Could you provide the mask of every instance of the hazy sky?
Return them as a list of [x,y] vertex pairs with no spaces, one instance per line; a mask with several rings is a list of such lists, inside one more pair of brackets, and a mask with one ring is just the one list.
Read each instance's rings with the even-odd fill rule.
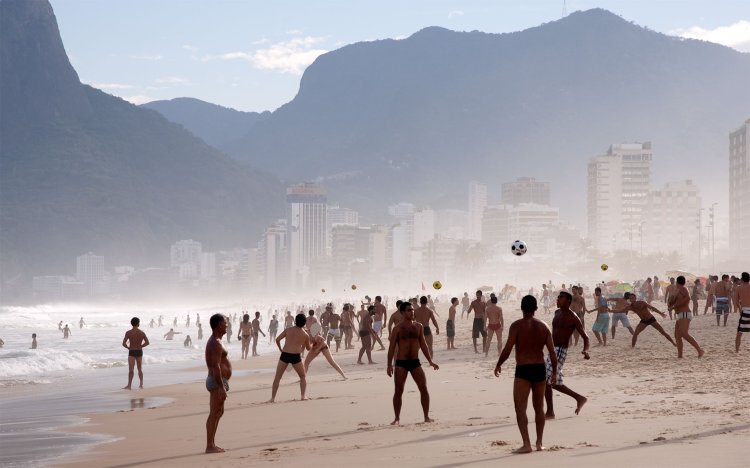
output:
[[[195,0],[51,0],[67,52],[82,81],[136,103],[187,96],[246,111],[273,110],[295,97],[303,70],[319,55],[354,42],[391,38],[404,38],[425,27],[435,25],[461,31],[477,30],[494,33],[517,31],[561,18],[563,0],[492,0],[472,1],[420,0],[259,1]],[[598,7],[607,9],[629,20],[657,31],[718,42],[750,53],[750,2],[746,0],[567,0],[567,12]]]

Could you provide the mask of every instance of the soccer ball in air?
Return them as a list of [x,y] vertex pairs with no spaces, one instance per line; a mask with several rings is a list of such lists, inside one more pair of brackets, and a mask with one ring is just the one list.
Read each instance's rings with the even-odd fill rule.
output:
[[608,265],[606,264],[602,264],[600,268],[601,268],[602,271],[604,271],[608,270]]
[[352,290],[356,290],[357,288],[358,287],[354,284],[352,284],[351,287]]
[[321,292],[324,293],[327,291],[325,289],[321,289]]
[[524,242],[520,240],[516,240],[512,245],[511,247],[511,251],[514,255],[519,256],[524,255],[527,251],[527,246]]
[[438,280],[437,280],[433,282],[433,285],[432,285],[435,290],[438,290],[442,288],[442,283]]

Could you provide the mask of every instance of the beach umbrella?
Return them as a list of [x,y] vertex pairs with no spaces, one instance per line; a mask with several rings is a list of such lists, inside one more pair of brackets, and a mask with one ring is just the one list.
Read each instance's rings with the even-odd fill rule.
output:
[[620,283],[614,287],[614,291],[623,292],[632,292],[633,290],[633,286],[629,283]]

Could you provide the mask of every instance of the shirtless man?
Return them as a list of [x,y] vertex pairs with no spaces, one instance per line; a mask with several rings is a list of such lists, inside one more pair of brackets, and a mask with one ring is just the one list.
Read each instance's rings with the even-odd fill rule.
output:
[[305,358],[304,365],[305,375],[308,372],[309,366],[313,359],[321,353],[324,355],[330,366],[338,372],[342,376],[345,381],[347,378],[343,371],[333,358],[330,352],[329,347],[322,336],[317,335],[312,338],[312,346],[310,351]]
[[389,341],[392,331],[393,327],[399,324],[404,317],[400,311],[400,306],[403,301],[397,299],[396,305],[396,309],[391,315],[388,321],[388,327]]
[[318,336],[321,332],[322,328],[315,316],[315,311],[311,309],[308,311],[308,315],[306,324],[306,328],[310,336]]
[[345,349],[355,349],[352,343],[353,335],[353,328],[355,316],[354,313],[349,304],[344,304],[343,309],[341,316],[341,330],[344,335],[344,339]]
[[[571,289],[572,297],[573,297],[570,308],[578,317],[585,330],[585,316],[586,312],[585,299],[583,296],[583,288],[579,286],[572,286]],[[574,346],[577,346],[580,336],[577,330],[574,330],[573,339],[574,337]]]
[[492,295],[490,300],[490,304],[486,306],[486,316],[488,320],[487,329],[488,327],[488,335],[484,349],[486,358],[488,356],[489,350],[493,336],[497,337],[498,345],[497,343],[498,354],[500,354],[502,349],[502,333],[504,326],[502,308],[497,305],[498,300],[496,296]]
[[607,334],[610,320],[608,303],[602,292],[602,288],[598,287],[595,290],[595,299],[597,307],[589,312],[597,311],[597,317],[593,326],[591,327],[593,332],[598,341],[598,345],[607,346]]
[[[665,288],[664,297],[664,302],[668,305],[670,301],[674,295],[676,290],[675,277],[669,277],[670,285]],[[668,312],[670,320],[673,320],[672,308],[668,306]]]
[[703,315],[706,315],[708,308],[711,307],[713,315],[714,311],[715,286],[715,276],[709,275],[708,277],[708,281],[706,289],[706,302],[704,307],[704,311]]
[[175,332],[171,327],[170,330],[166,333],[165,334],[163,338],[170,341],[173,340],[175,334],[181,334],[181,332]]
[[387,317],[387,312],[386,307],[382,304],[382,300],[381,296],[376,296],[374,305],[373,326],[373,341],[372,346],[373,350],[376,342],[380,345],[380,350],[386,350],[380,338],[382,335],[383,324]]
[[212,331],[212,336],[208,339],[205,353],[205,357],[208,373],[206,380],[206,387],[210,394],[210,411],[206,422],[207,440],[206,453],[217,453],[226,451],[215,444],[215,437],[219,422],[224,412],[224,405],[229,387],[228,382],[231,377],[232,369],[227,353],[222,344],[222,338],[227,330],[227,318],[220,314],[214,314],[209,321]]
[[575,414],[579,414],[588,399],[564,385],[562,369],[568,353],[568,345],[574,330],[578,331],[583,340],[584,346],[582,353],[585,359],[590,359],[589,352],[589,339],[578,317],[569,308],[573,298],[568,292],[561,292],[557,299],[557,305],[559,309],[555,314],[552,324],[552,335],[557,362],[555,381],[551,380],[555,370],[550,357],[546,361],[546,369],[547,385],[545,391],[545,399],[547,404],[546,419],[555,419],[553,403],[553,389],[574,398],[577,404]]
[[66,324],[62,331],[63,333],[63,337],[64,339],[68,339],[71,335],[72,337],[72,333],[68,325],[69,324]]
[[545,450],[542,442],[545,423],[544,405],[546,373],[544,353],[544,348],[547,348],[551,362],[552,373],[550,380],[554,385],[556,378],[557,360],[550,329],[543,321],[534,318],[534,314],[537,308],[537,300],[532,296],[525,296],[521,302],[523,318],[511,323],[507,344],[501,353],[494,372],[496,377],[500,376],[502,364],[508,359],[513,348],[516,347],[516,364],[513,394],[517,422],[523,441],[523,445],[513,453],[531,453],[532,449],[528,429],[528,420],[526,414],[529,393],[532,393],[532,403],[535,414],[536,436],[536,451]]
[[[289,364],[291,364],[298,375],[300,379],[301,400],[306,400],[305,394],[306,388],[306,379],[304,366],[301,358],[301,354],[305,349],[310,350],[312,346],[310,337],[304,328],[306,323],[306,316],[301,313],[296,315],[295,319],[295,326],[284,330],[276,339],[276,343],[281,353],[278,363],[272,387],[272,396],[268,403],[274,403],[280,381]],[[282,348],[280,342],[284,340],[284,347]]]
[[483,341],[482,344],[484,350],[487,334],[484,327],[485,321],[485,304],[482,300],[482,290],[476,290],[476,299],[472,301],[467,312],[467,318],[471,312],[474,311],[475,315],[472,328],[472,337],[475,353],[479,354],[477,346],[477,339],[481,333]]
[[359,335],[361,339],[361,346],[359,353],[357,364],[363,365],[362,358],[365,353],[367,354],[368,364],[375,364],[371,357],[372,345],[371,343],[374,332],[372,327],[374,312],[374,306],[370,305],[365,311],[364,309],[359,312]]
[[[611,329],[612,339],[615,340],[616,327],[618,322],[621,322],[623,326],[628,329],[632,336],[634,335],[634,331],[627,317],[627,312],[617,312],[613,310],[611,319]],[[623,298],[619,298],[609,301],[614,301],[614,305],[611,309],[627,309],[629,305],[628,298],[630,293],[625,293]],[[650,305],[650,301],[645,301],[646,303]]]
[[287,310],[286,313],[285,320],[285,324],[284,328],[287,329],[293,326],[294,326],[294,317],[292,317],[291,312]]
[[252,322],[252,356],[255,357],[260,355],[257,352],[257,345],[259,337],[258,335],[261,334],[266,337],[265,333],[262,332],[260,324],[260,312],[256,310],[254,319]]
[[699,315],[698,310],[698,300],[702,297],[703,293],[703,288],[700,279],[695,278],[694,282],[693,287],[691,294],[692,300],[692,312],[694,317]]
[[273,343],[275,340],[277,335],[278,327],[279,322],[278,322],[276,314],[274,314],[271,319],[269,323],[268,331],[269,333],[269,344]]
[[128,364],[129,368],[128,377],[128,383],[123,389],[131,389],[132,382],[134,375],[134,367],[137,363],[138,376],[140,381],[139,389],[143,389],[143,379],[142,364],[143,348],[150,344],[148,339],[145,333],[139,329],[140,319],[134,316],[131,320],[132,329],[126,332],[122,344],[128,350]]
[[331,312],[328,316],[328,320],[329,326],[328,333],[326,339],[326,344],[330,346],[331,339],[333,338],[336,344],[336,352],[338,352],[340,348],[341,340],[341,329],[340,331],[341,316],[333,312],[332,308],[333,307],[329,305],[326,309],[331,308]]
[[[462,311],[461,316],[463,320],[464,317],[464,313],[466,313],[469,309],[469,308],[471,301],[469,297],[467,292],[464,292],[464,294],[461,300],[462,307]],[[468,318],[468,313],[467,316]]]
[[240,324],[240,330],[237,337],[238,340],[241,340],[241,359],[247,359],[249,352],[251,336],[252,336],[252,324],[250,321],[250,315],[246,313],[243,316],[242,322]]
[[735,306],[740,312],[740,317],[735,342],[736,353],[739,352],[742,336],[742,334],[750,332],[750,273],[744,271],[741,275],[741,284],[735,288],[733,295],[733,299]]
[[424,337],[430,351],[430,356],[433,356],[433,339],[432,332],[430,328],[430,320],[435,327],[435,334],[439,336],[439,327],[433,311],[427,306],[428,301],[426,296],[421,296],[419,300],[420,306],[415,310],[414,315],[416,321],[422,324]]
[[666,314],[665,314],[644,301],[638,301],[636,295],[628,292],[625,292],[624,297],[627,302],[623,308],[618,308],[612,313],[626,313],[631,310],[641,319],[632,336],[631,343],[631,347],[635,347],[638,335],[641,333],[650,325],[658,331],[671,343],[676,346],[675,342],[672,338],[660,325],[650,311],[654,311],[666,319]]
[[641,289],[646,302],[649,304],[653,301],[654,296],[654,292],[652,284],[652,278],[648,276]]
[[704,351],[690,334],[689,331],[690,322],[692,319],[692,313],[690,310],[690,295],[685,283],[685,276],[678,276],[676,280],[676,286],[668,304],[675,312],[675,337],[678,353],[678,358],[683,358],[683,339],[687,341],[697,350],[699,359],[704,355]]
[[[388,356],[387,375],[394,378],[394,389],[393,403],[395,418],[391,425],[398,425],[400,421],[400,415],[402,404],[402,399],[406,378],[410,373],[419,390],[425,423],[434,421],[429,417],[430,396],[427,388],[426,377],[418,357],[420,348],[429,363],[436,370],[440,369],[438,365],[432,361],[432,357],[425,338],[422,325],[415,321],[415,313],[413,305],[409,302],[403,302],[398,308],[404,319],[394,328],[389,345]],[[396,359],[394,370],[394,355]]]
[[329,302],[326,306],[324,310],[320,315],[320,322],[322,329],[322,335],[325,339],[328,335],[328,331],[330,326],[329,320],[332,313],[332,306]]
[[545,315],[550,313],[550,307],[549,309],[550,301],[550,291],[545,284],[542,284],[542,293],[541,298],[542,304],[544,311]]
[[458,298],[454,297],[451,300],[451,306],[449,307],[448,316],[446,323],[447,349],[449,350],[456,349],[454,344],[455,330],[455,324],[456,308],[459,303]]
[[715,300],[716,322],[718,327],[720,324],[720,319],[722,315],[724,316],[723,325],[726,327],[731,305],[730,304],[730,298],[732,295],[732,284],[729,279],[729,275],[723,274],[721,278],[721,281],[716,283],[714,288]]

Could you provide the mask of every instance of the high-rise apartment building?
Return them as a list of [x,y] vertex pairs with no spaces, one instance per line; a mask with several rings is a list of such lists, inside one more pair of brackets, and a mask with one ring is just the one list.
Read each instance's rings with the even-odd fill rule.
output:
[[189,263],[200,264],[201,259],[202,247],[201,243],[193,240],[180,240],[171,246],[170,251],[170,266],[175,267],[185,263]]
[[285,219],[278,222],[267,227],[259,243],[258,270],[263,276],[266,289],[270,291],[274,291],[282,287],[286,286],[288,275],[287,246],[287,238],[288,232]]
[[83,284],[84,290],[86,295],[100,294],[105,292],[105,281],[104,260],[103,256],[94,255],[91,251],[76,258],[76,279]]
[[[691,179],[677,182],[668,182],[662,189],[652,191],[648,197],[642,225],[638,227],[638,236],[633,236],[633,244],[628,248],[645,253],[664,252],[662,253],[677,252],[685,258],[691,260],[697,258],[699,239],[699,224],[701,203],[700,190]],[[643,240],[636,242],[642,232]]]
[[413,216],[412,233],[412,237],[411,248],[422,248],[424,245],[435,237],[435,212],[431,209],[421,209],[423,210],[416,211]]
[[549,182],[541,182],[532,177],[521,177],[514,181],[502,183],[502,204],[515,206],[524,203],[532,203],[540,205],[550,205],[550,189]]
[[487,186],[483,184],[474,181],[469,183],[468,200],[468,231],[466,237],[470,240],[480,241],[482,233],[482,219],[487,202]]
[[594,157],[588,162],[588,235],[597,249],[610,252],[619,249],[628,249],[633,238],[640,244],[639,224],[643,221],[643,214],[651,188],[651,173],[652,151],[651,142],[630,144],[613,144],[606,154]]
[[287,248],[290,270],[290,282],[292,287],[304,287],[310,271],[310,266],[313,261],[323,258],[326,253],[327,200],[325,187],[311,183],[304,183],[291,186],[287,189],[287,217],[288,239]]
[[744,124],[729,135],[729,245],[735,255],[739,255],[742,260],[750,260],[750,118]]

